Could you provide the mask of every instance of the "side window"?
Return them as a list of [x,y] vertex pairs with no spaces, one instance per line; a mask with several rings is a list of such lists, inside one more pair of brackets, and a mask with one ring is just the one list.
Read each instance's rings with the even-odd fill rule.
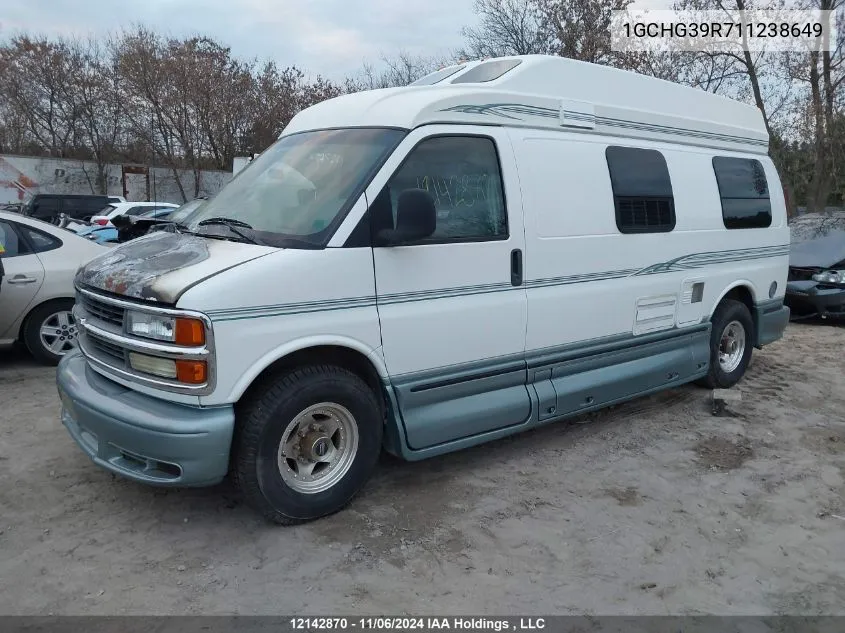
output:
[[31,245],[35,253],[38,253],[56,249],[62,246],[62,241],[46,233],[27,226],[20,225],[19,227],[26,239]]
[[659,151],[655,150],[613,146],[609,146],[605,153],[612,185],[617,227],[621,233],[645,233],[668,232],[673,230],[676,222],[672,186],[665,159]]
[[442,243],[468,241],[502,240],[508,237],[507,218],[501,173],[495,145],[491,138],[464,136],[443,136],[424,140],[414,148],[371,207],[373,227],[384,228],[388,225],[395,226],[398,197],[406,189],[424,189],[434,198],[437,217],[436,231],[422,243]]
[[772,214],[767,180],[763,166],[759,160],[717,156],[712,159],[713,166],[720,194],[724,224],[727,229],[756,228],[766,228],[772,224]]
[[147,206],[136,206],[130,208],[126,211],[125,211],[123,215],[128,216],[137,216],[153,210],[155,207]]
[[6,258],[29,254],[30,251],[25,242],[21,241],[12,224],[4,221],[0,221],[0,258]]

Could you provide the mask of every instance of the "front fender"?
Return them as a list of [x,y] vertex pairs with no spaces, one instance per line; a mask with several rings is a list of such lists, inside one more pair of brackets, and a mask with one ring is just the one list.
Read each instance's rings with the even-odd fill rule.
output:
[[338,335],[316,335],[292,340],[271,349],[253,363],[235,384],[227,396],[226,401],[232,403],[237,402],[251,385],[268,367],[287,356],[305,349],[326,346],[343,347],[362,354],[375,368],[380,378],[387,380],[388,376],[387,369],[379,347],[375,349],[356,339]]

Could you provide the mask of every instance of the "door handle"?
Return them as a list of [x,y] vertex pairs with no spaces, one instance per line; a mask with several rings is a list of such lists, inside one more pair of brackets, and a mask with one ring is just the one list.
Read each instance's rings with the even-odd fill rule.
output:
[[520,286],[523,282],[523,276],[522,253],[521,249],[514,249],[511,253],[511,282],[512,286]]
[[22,275],[17,275],[7,280],[9,284],[26,284],[33,283],[37,281],[37,279],[33,277],[29,277]]

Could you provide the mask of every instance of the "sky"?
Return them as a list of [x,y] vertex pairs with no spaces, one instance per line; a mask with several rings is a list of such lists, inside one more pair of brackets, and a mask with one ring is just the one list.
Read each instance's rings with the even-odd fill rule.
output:
[[[295,65],[313,75],[320,74],[331,79],[339,79],[360,69],[364,62],[377,63],[381,55],[404,50],[415,55],[447,54],[462,46],[461,27],[475,22],[471,0],[128,0],[0,0],[0,38],[22,31],[47,35],[98,35],[118,30],[133,23],[141,23],[163,33],[181,36],[196,34],[209,35],[230,47],[236,56],[243,58],[273,59],[282,66]],[[668,0],[636,0],[635,8],[665,8]]]

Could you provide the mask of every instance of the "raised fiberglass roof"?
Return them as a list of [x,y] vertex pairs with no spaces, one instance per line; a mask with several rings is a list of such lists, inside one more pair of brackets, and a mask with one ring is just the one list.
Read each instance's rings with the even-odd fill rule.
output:
[[553,56],[516,56],[473,62],[442,69],[421,84],[404,87],[367,91],[346,95],[317,104],[297,114],[283,134],[312,129],[354,126],[389,126],[409,129],[432,123],[456,123],[548,128],[635,137],[765,153],[768,147],[768,136],[760,113],[755,107],[697,89],[618,69]]

